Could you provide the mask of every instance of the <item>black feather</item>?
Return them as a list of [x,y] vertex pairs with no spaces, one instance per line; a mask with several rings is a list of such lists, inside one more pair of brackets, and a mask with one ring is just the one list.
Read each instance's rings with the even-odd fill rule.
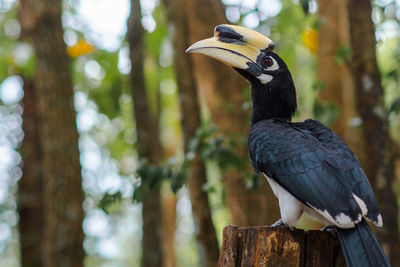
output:
[[302,123],[293,123],[298,127],[304,128],[310,131],[313,136],[318,139],[321,144],[329,150],[335,158],[340,159],[340,167],[343,171],[344,177],[350,185],[352,192],[365,202],[368,209],[367,218],[377,224],[378,222],[378,217],[380,214],[376,199],[371,186],[356,156],[340,137],[334,132],[319,121],[309,119]]
[[[285,121],[272,119],[260,121],[251,127],[249,138],[249,149],[251,161],[253,168],[274,179],[279,184],[303,203],[322,211],[326,211],[334,218],[343,213],[356,223],[361,219],[361,209],[353,197],[353,193],[358,193],[359,197],[364,200],[369,210],[377,209],[376,201],[372,190],[360,167],[358,161],[347,146],[341,140],[337,141],[339,137],[330,130],[317,125],[315,121],[304,123],[290,123]],[[360,168],[361,172],[355,173],[354,169]],[[309,123],[313,123],[314,128],[308,127]]]
[[338,238],[339,238],[345,258],[347,266],[350,267],[380,267],[391,266],[382,249],[375,237],[370,228],[365,220],[356,225],[356,227],[352,229],[337,229]]

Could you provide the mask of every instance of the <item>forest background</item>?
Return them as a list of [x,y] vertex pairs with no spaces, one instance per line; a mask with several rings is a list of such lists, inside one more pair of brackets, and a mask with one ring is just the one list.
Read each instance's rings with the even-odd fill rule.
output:
[[[394,0],[263,0],[63,0],[0,0],[0,266],[216,266],[223,229],[226,225],[269,225],[279,218],[277,202],[263,179],[252,173],[247,153],[247,136],[251,106],[249,85],[235,72],[214,60],[183,52],[195,41],[212,36],[214,26],[224,23],[239,24],[256,30],[275,40],[277,52],[287,63],[296,84],[299,107],[294,120],[315,118],[330,126],[343,137],[359,158],[374,188],[383,216],[385,227],[375,231],[393,266],[400,266],[399,218],[398,213],[399,192],[400,90],[400,0]],[[319,227],[304,217],[299,226],[306,229]]]

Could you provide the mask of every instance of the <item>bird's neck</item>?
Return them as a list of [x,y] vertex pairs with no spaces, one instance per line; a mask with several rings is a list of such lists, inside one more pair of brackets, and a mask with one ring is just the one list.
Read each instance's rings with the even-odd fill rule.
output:
[[259,121],[263,120],[272,119],[279,119],[284,120],[291,121],[293,115],[296,110],[297,105],[296,100],[296,94],[295,89],[293,83],[289,83],[285,85],[280,84],[275,86],[274,87],[274,83],[269,84],[254,83],[252,86],[252,114],[251,123],[252,125]]

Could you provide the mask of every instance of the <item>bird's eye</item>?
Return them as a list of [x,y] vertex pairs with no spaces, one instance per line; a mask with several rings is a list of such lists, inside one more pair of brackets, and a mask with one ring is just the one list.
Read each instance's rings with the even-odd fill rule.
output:
[[270,57],[265,57],[263,60],[264,65],[267,67],[271,67],[273,64],[274,63],[272,58]]

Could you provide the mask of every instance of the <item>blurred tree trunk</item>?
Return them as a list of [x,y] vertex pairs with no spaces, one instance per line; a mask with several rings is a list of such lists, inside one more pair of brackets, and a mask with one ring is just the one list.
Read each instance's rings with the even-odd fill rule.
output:
[[318,30],[319,34],[318,42],[317,65],[317,76],[319,81],[323,83],[324,88],[319,94],[319,100],[323,103],[334,103],[339,109],[339,116],[334,123],[330,127],[344,139],[349,146],[363,163],[364,159],[362,144],[363,146],[361,129],[351,125],[351,120],[359,117],[355,105],[354,86],[348,62],[349,58],[341,58],[342,62],[338,62],[338,51],[350,48],[350,35],[347,15],[346,0],[333,1],[327,0],[318,0],[318,14],[321,24]]
[[371,2],[368,0],[348,0],[347,5],[350,30],[350,38],[352,50],[351,69],[355,84],[357,109],[361,116],[363,122],[362,127],[365,143],[365,155],[366,163],[364,167],[367,175],[370,179],[378,201],[385,225],[383,228],[378,228],[376,232],[378,238],[382,245],[385,252],[388,256],[394,266],[400,266],[400,247],[398,217],[398,208],[396,195],[394,191],[394,185],[396,180],[395,173],[395,147],[391,138],[389,132],[383,100],[383,89],[381,83],[381,77],[377,64],[375,51],[376,47],[376,43],[374,31],[374,27],[371,20]]
[[[236,141],[237,145],[235,152],[249,162],[247,144],[247,139],[249,128],[249,113],[242,109],[244,101],[243,91],[249,86],[241,76],[231,69],[217,61],[201,55],[193,55],[193,63],[197,86],[204,97],[210,110],[212,121],[218,125],[220,132]],[[263,177],[260,186],[254,190],[247,190],[243,180],[243,174],[250,171],[250,162],[247,170],[230,169],[223,174],[223,181],[227,194],[227,204],[232,216],[233,223],[237,225],[261,225],[274,223],[279,216],[277,200]],[[211,37],[215,26],[227,22],[224,8],[220,0],[187,0],[185,8],[189,28],[187,33],[190,38],[190,44],[203,39]]]
[[36,74],[34,82],[34,87],[36,92],[38,121],[36,122],[39,131],[41,160],[39,168],[42,172],[43,184],[43,191],[44,233],[42,237],[43,246],[42,259],[45,266],[71,266],[76,267],[83,266],[84,253],[83,246],[83,235],[82,226],[83,214],[82,203],[83,199],[81,169],[79,161],[78,138],[73,100],[73,91],[69,61],[66,51],[61,24],[61,1],[38,0],[34,1],[20,1],[19,14],[23,34],[32,39],[36,53]]
[[[165,0],[168,16],[174,27],[173,36],[175,72],[176,72],[179,91],[179,98],[181,110],[181,122],[184,138],[184,146],[185,152],[187,152],[190,139],[194,136],[196,131],[201,125],[199,101],[193,69],[193,60],[184,52],[190,44],[188,32],[189,32],[187,19],[187,15],[184,8],[185,0]],[[211,267],[217,265],[219,252],[215,229],[212,220],[210,205],[208,199],[207,193],[202,190],[203,185],[207,183],[205,164],[197,155],[191,165],[189,171],[189,177],[187,184],[190,194],[195,225],[196,236],[198,245],[201,266],[207,266]]]
[[23,175],[18,184],[18,211],[20,219],[19,222],[19,231],[21,258],[21,266],[26,267],[37,267],[44,266],[41,255],[42,255],[42,240],[44,220],[43,217],[43,201],[42,197],[43,189],[43,185],[41,169],[41,151],[40,138],[38,126],[37,101],[35,94],[35,89],[32,80],[28,78],[24,80],[24,93],[23,104],[24,108],[23,117],[23,122],[24,138],[21,149],[21,153],[24,161],[23,168]]
[[[130,75],[130,79],[131,89],[134,107],[134,113],[136,124],[137,140],[136,144],[139,158],[147,160],[147,164],[152,165],[158,165],[162,155],[162,151],[159,139],[158,126],[157,128],[158,121],[155,120],[147,100],[144,77],[144,71],[143,64],[144,60],[143,43],[144,30],[141,23],[141,13],[140,0],[131,0],[131,13],[128,22],[128,39],[132,69]],[[143,222],[142,257],[141,266],[152,267],[157,267],[162,266],[163,260],[163,254],[161,237],[162,233],[162,214],[160,190],[161,182],[161,176],[160,180],[152,187],[143,200],[142,216]]]
[[163,242],[164,258],[163,267],[176,267],[176,261],[174,247],[176,224],[176,206],[177,200],[176,195],[172,193],[169,187],[167,192],[163,192],[162,197],[162,211],[163,219],[162,223],[163,227]]

